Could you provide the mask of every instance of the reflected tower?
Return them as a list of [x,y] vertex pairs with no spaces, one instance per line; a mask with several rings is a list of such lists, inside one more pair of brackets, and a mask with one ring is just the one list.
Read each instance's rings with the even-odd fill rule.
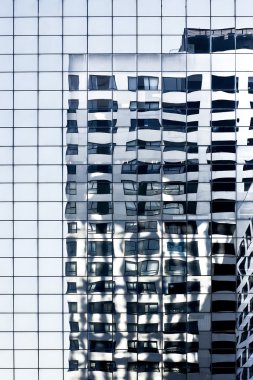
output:
[[67,119],[67,146],[66,150],[67,176],[66,190],[67,198],[65,213],[68,227],[66,272],[70,335],[69,379],[108,379],[228,379],[244,379],[245,371],[237,370],[244,363],[236,350],[237,299],[236,294],[236,269],[237,231],[245,217],[235,211],[248,193],[252,179],[247,173],[251,168],[251,107],[252,79],[249,68],[253,63],[250,53],[252,46],[252,30],[210,29],[184,29],[181,48],[166,54],[69,55],[69,93]]

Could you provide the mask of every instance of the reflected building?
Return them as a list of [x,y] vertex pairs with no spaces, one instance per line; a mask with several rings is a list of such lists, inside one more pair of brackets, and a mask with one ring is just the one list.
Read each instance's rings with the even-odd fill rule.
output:
[[250,0],[3,0],[0,9],[0,223],[1,261],[0,270],[0,380],[253,380],[252,288],[253,132],[253,8]]
[[[252,161],[252,75],[249,68],[253,67],[252,42],[252,30],[221,29],[217,30],[193,29],[184,30],[180,49],[167,54],[117,54],[113,55],[87,54],[69,54],[68,81],[69,85],[66,139],[67,180],[66,185],[67,202],[65,212],[68,229],[66,241],[67,258],[65,266],[70,336],[69,379],[127,379],[216,380],[249,379],[252,374],[250,353],[251,337],[249,332],[251,304],[250,297],[250,247],[252,228],[248,212],[240,212],[251,205],[245,195],[250,194]],[[237,289],[240,294],[237,303]]]

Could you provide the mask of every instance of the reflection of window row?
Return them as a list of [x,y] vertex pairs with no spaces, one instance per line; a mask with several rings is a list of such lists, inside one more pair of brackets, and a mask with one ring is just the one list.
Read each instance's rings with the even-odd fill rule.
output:
[[[182,92],[189,93],[201,90],[202,82],[202,74],[195,74],[187,77],[162,77],[162,87],[161,91],[164,93],[171,92]],[[134,77],[128,76],[128,90],[131,91],[143,90],[147,91],[151,90],[157,92],[159,83],[159,78],[154,76],[140,76]],[[233,93],[238,92],[238,77],[232,76],[212,75],[211,80],[211,91],[221,91],[229,93]],[[106,90],[117,90],[117,87],[114,75],[89,75],[89,84],[88,88],[90,91],[99,90],[103,91]],[[69,75],[69,91],[79,91],[79,75]],[[253,81],[252,77],[248,77],[248,92],[253,93]]]
[[154,201],[150,201],[146,202],[142,201],[128,201],[130,202],[125,202],[126,214],[128,216],[146,215],[147,216],[164,214],[162,215],[173,215],[192,214],[196,214],[196,209],[197,203],[192,201],[184,202],[171,202],[163,201],[165,202]]
[[117,112],[118,110],[118,102],[110,99],[94,99],[92,100],[88,100],[87,107],[89,113],[102,112]]
[[[193,201],[182,201],[178,202],[172,201],[166,201],[162,202],[156,201],[137,201],[115,202],[114,206],[113,203],[108,201],[88,201],[88,214],[96,214],[101,215],[112,214],[115,206],[125,205],[126,215],[130,216],[145,215],[147,216],[152,215],[175,215],[192,214],[196,214],[197,202]],[[210,212],[214,213],[225,212],[235,212],[235,201],[231,200],[223,199],[218,199],[210,202]],[[76,214],[77,210],[77,206],[78,202],[74,201],[68,201],[65,210],[65,214]]]
[[135,195],[150,196],[159,194],[174,195],[180,195],[190,193],[196,193],[198,186],[198,181],[188,181],[187,183],[183,182],[172,182],[162,183],[155,181],[142,181],[138,182],[132,181],[122,180],[124,192],[125,195]]
[[[197,229],[197,225],[195,221],[169,221],[171,222],[166,221],[164,224],[164,233],[168,234],[185,235],[195,235],[198,233]],[[213,222],[209,222],[208,233],[209,236],[216,235],[233,236],[235,229],[235,224],[231,223]],[[141,227],[141,222],[125,222],[125,232],[138,232]],[[78,232],[78,222],[68,222],[68,233],[74,234]]]
[[[126,281],[126,292],[129,294],[161,294],[170,295],[181,294],[185,296],[185,297],[192,293],[201,294],[206,294],[205,292],[201,292],[200,281],[186,281],[187,276],[177,275],[173,274],[173,279],[166,280],[166,276],[163,280],[162,288],[156,286],[156,282],[148,281],[150,282],[140,281]],[[115,281],[111,280],[101,280],[94,282],[89,282],[87,285],[87,293],[101,293],[116,294],[115,289]],[[228,291],[230,292],[234,292],[236,285],[234,280],[222,281],[218,281],[212,280],[212,292],[218,292],[221,294]],[[125,294],[125,289],[124,292],[118,294]]]
[[[200,101],[189,101],[185,103],[174,103],[162,102],[162,111],[166,113],[172,113],[184,115],[191,115],[198,114],[200,109]],[[94,99],[92,100],[88,100],[88,113],[101,112],[118,112],[118,102],[110,99]],[[143,102],[139,101],[130,101],[129,107],[130,111],[144,112],[151,111],[156,111],[160,110],[160,106],[159,101],[147,101]],[[214,113],[219,112],[226,112],[233,111],[238,108],[238,101],[226,100],[213,100],[212,105],[210,110]],[[253,102],[251,102],[251,109]]]
[[[163,270],[165,275],[169,275],[173,274],[180,275],[201,275],[199,263],[199,260],[188,261],[176,259],[166,259],[164,262],[164,266]],[[151,276],[159,274],[159,260],[148,259],[138,262],[125,260],[125,264],[124,273],[125,276]],[[112,263],[104,262],[94,262],[90,263],[88,262],[87,270],[89,276],[112,276],[113,270]],[[77,277],[77,261],[70,261],[66,262],[65,271],[66,276],[71,277]],[[224,265],[214,264],[214,274],[219,274],[219,268],[220,266],[224,267]],[[227,265],[227,266],[229,270],[229,265]],[[233,275],[235,272],[233,269]]]
[[160,151],[163,149],[164,152],[176,150],[179,151],[183,151],[189,153],[198,153],[198,147],[197,143],[189,142],[173,142],[164,140],[162,143],[159,139],[159,141],[148,141],[137,139],[138,140],[133,140],[126,143],[126,151],[130,151],[138,149],[156,150]]
[[[158,310],[158,303],[131,302],[127,302],[126,307],[126,314],[133,315],[141,315],[158,314],[162,314],[166,315],[178,313],[192,313],[199,312],[199,300],[195,301],[184,302],[174,303],[164,303],[164,313]],[[111,301],[101,302],[88,302],[87,306],[89,314],[97,314],[95,313],[104,314],[116,314],[115,304]]]
[[89,120],[88,123],[88,132],[91,133],[97,132],[102,133],[116,133],[118,128],[116,126],[117,120],[115,119],[111,120]]
[[197,172],[199,167],[198,164],[198,160],[196,159],[179,162],[165,162],[162,166],[161,163],[156,163],[142,162],[134,159],[126,163],[123,163],[122,168],[122,174],[159,174],[162,167],[164,174],[171,173],[177,174],[189,172]]
[[[140,239],[125,240],[124,249],[125,255],[155,255],[160,253],[160,239],[151,239],[147,238],[143,239],[139,238]],[[180,241],[179,242],[171,241],[167,242],[167,253],[165,250],[163,254],[169,253],[176,257],[177,255],[181,257],[192,256],[196,257],[199,255],[198,248],[198,241],[193,241],[188,242]],[[114,254],[113,241],[109,240],[89,240],[87,244],[87,254],[93,256],[113,256]],[[235,255],[234,245],[231,243],[212,243],[211,252],[212,255]],[[66,244],[66,248],[68,257],[72,257],[77,255],[77,241],[67,237]],[[246,273],[246,268],[239,268],[241,273]],[[117,238],[114,238],[114,242],[116,242]]]
[[[118,257],[129,256],[138,256],[161,255],[159,243],[160,239],[140,239],[137,241],[136,239],[128,240],[126,238],[123,251],[123,246],[119,251],[116,245],[116,251],[114,251],[112,240],[89,240],[87,251],[89,256],[96,257],[101,257],[114,256],[115,252],[117,253]],[[179,259],[187,257],[187,256],[198,257],[199,253],[198,248],[197,241],[192,241],[187,243],[183,242],[178,242],[176,243],[171,241],[167,243],[167,250],[164,249],[162,255],[165,257],[173,256]],[[234,256],[233,248],[231,243],[213,243],[211,255],[214,256],[219,255]],[[72,257],[77,256],[76,249],[76,241],[68,237],[67,244],[67,253],[68,257]],[[238,266],[240,274],[247,274],[247,269],[245,269],[246,260],[242,260]],[[118,243],[116,238],[113,243]],[[245,293],[247,289],[241,289]],[[214,248],[217,244],[219,248]],[[182,247],[182,250],[178,249]]]
[[[199,373],[200,368],[198,363],[193,363],[184,361],[174,363],[173,361],[163,361],[163,370],[165,372],[181,374],[194,373]],[[159,361],[143,361],[140,360],[136,361],[129,361],[126,368],[127,372],[147,373],[160,372]],[[118,368],[115,361],[91,360],[88,363],[88,371],[101,371],[107,373],[111,373],[116,372]],[[77,360],[69,360],[69,371],[75,371],[79,368]],[[156,351],[148,351],[142,352],[154,352]],[[151,345],[151,342],[147,342],[146,347],[148,343]],[[122,370],[124,367],[119,368]],[[224,373],[222,372],[216,372],[219,373]]]
[[253,49],[253,45],[252,30],[237,29],[235,34],[235,29],[232,28],[228,29],[220,29],[216,30],[204,29],[199,29],[185,28],[181,46],[180,51],[184,51],[197,54],[200,53],[204,53],[219,52],[231,50],[246,49]]
[[[126,151],[130,151],[138,149],[155,150],[161,151],[161,149],[164,145],[163,152],[176,150],[177,151],[183,151],[189,153],[198,153],[198,144],[191,142],[185,142],[179,143],[175,142],[171,142],[164,140],[164,142],[158,141],[148,141],[137,139],[139,140],[133,140],[126,143]],[[206,152],[209,153],[217,153],[221,152],[234,153],[236,152],[236,141],[213,141],[213,144],[207,147]],[[113,153],[113,150],[116,144],[114,143],[101,144],[97,143],[88,143],[88,154],[104,154],[109,155]],[[67,144],[66,155],[78,155],[78,144]],[[248,139],[248,145],[253,145],[253,139]]]
[[[171,195],[180,195],[190,193],[197,193],[198,184],[201,183],[196,180],[189,180],[188,182],[176,181],[165,182],[151,181],[141,181],[137,182],[133,180],[121,180],[121,183],[114,182],[113,185],[121,189],[120,185],[122,182],[125,195],[134,195],[151,196],[160,194]],[[212,191],[235,191],[236,184],[244,183],[246,179],[251,182],[253,178],[247,178],[241,182],[236,182],[236,179],[232,177],[223,177],[210,180]],[[112,194],[112,181],[100,179],[102,180],[92,180],[88,182],[88,194]],[[76,195],[77,193],[77,181],[66,181],[65,193],[68,195]],[[86,184],[87,182],[80,182],[78,184]],[[201,182],[204,184],[207,182]]]
[[[198,172],[200,167],[205,168],[205,170],[218,171],[227,171],[236,170],[236,168],[243,167],[243,170],[246,171],[253,170],[253,165],[251,161],[246,160],[244,165],[237,162],[233,160],[207,160],[207,164],[199,164],[198,159],[193,159],[185,161],[172,162],[163,162],[165,163],[155,162],[157,163],[139,161],[135,159],[123,163],[123,165],[119,164],[114,164],[113,166],[109,164],[77,164],[67,164],[67,174],[72,175],[76,175],[77,169],[84,173],[87,167],[88,173],[102,174],[112,174],[112,168],[120,167],[122,174],[160,174],[160,170],[163,169],[164,174],[168,173],[173,174],[177,174],[189,172]],[[246,177],[244,180],[247,181]]]

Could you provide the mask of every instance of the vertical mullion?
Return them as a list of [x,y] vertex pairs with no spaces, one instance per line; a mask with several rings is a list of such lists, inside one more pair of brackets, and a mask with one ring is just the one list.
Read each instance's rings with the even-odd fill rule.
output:
[[12,31],[13,35],[12,56],[12,103],[13,108],[12,111],[12,124],[13,122],[12,129],[12,294],[12,330],[13,358],[13,367],[12,372],[13,376],[13,380],[15,380],[16,376],[15,371],[15,318],[14,320],[15,312],[15,293],[14,295],[15,289],[15,264],[14,266],[15,260],[15,222],[14,220],[15,216],[14,212],[15,188],[15,174],[14,167],[15,159],[14,155],[15,133],[14,135],[15,129],[15,113],[14,109],[15,105],[14,96],[15,95],[14,88],[14,73],[15,55],[14,57],[15,51],[15,29],[14,20],[15,4],[15,0],[12,0]]
[[62,317],[62,362],[63,380],[65,379],[65,333],[64,335],[65,329],[64,330],[65,322],[64,306],[65,302],[64,287],[65,282],[64,271],[64,252],[65,254],[64,245],[64,227],[65,223],[64,214],[64,159],[64,131],[63,127],[64,115],[63,116],[64,108],[64,27],[63,23],[64,19],[64,0],[62,0],[61,29],[61,42],[62,40],[61,48],[62,52],[61,53],[61,73],[62,97],[61,102],[62,100],[61,125],[62,123],[61,134],[62,155],[61,170],[62,183],[61,190],[61,203],[62,207],[61,214],[62,219],[61,234],[62,234],[61,245],[62,254],[61,257],[62,261],[61,265],[62,271],[61,291],[62,295],[62,311],[61,309]]
[[39,288],[40,275],[39,266],[39,232],[40,228],[39,221],[39,168],[39,127],[40,129],[39,122],[39,99],[40,101],[39,92],[39,74],[40,70],[39,63],[39,48],[40,22],[39,24],[40,18],[40,13],[39,0],[38,0],[37,5],[37,11],[38,15],[37,18],[37,111],[36,115],[37,119],[37,211],[37,234],[36,245],[37,253],[37,332],[37,340],[38,348],[37,352],[38,354],[37,358],[38,362],[38,380],[39,380],[40,376],[40,333],[39,329],[40,323],[40,314],[39,299],[40,301]]

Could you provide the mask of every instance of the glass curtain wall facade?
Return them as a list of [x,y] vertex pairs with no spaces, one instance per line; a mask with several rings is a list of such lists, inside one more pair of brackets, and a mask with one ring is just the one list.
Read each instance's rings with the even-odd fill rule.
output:
[[69,0],[7,0],[1,10],[0,45],[1,148],[1,241],[3,245],[0,270],[1,289],[0,374],[4,379],[133,380],[212,380],[245,380],[253,377],[252,360],[251,238],[253,233],[252,220],[253,70],[253,12],[250,0],[210,0]]

